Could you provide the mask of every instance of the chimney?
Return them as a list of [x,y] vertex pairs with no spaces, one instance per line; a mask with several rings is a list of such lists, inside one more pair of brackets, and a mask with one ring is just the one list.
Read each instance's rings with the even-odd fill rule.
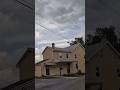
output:
[[52,48],[55,48],[55,43],[52,43]]

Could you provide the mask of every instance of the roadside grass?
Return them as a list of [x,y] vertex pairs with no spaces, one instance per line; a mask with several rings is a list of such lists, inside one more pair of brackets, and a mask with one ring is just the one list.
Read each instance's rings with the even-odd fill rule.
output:
[[46,76],[42,75],[42,77],[34,77],[37,79],[59,79],[65,77],[80,77],[85,75],[85,73],[82,73],[80,70],[76,73],[70,74],[66,74],[59,76]]
[[78,73],[70,74],[65,74],[62,76],[69,77],[80,77],[86,75],[80,71],[76,72]]
[[40,77],[34,77],[37,79],[59,79],[61,77],[59,76],[60,77],[56,76],[44,76]]
[[80,77],[86,75],[83,73],[79,73],[81,74],[75,73],[73,74],[66,74],[59,76],[48,76],[36,77],[36,79],[60,79],[66,77]]

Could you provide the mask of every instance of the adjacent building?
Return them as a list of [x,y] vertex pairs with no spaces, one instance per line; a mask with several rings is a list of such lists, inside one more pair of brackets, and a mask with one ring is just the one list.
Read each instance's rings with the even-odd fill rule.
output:
[[100,43],[98,43],[94,45],[87,46],[86,51],[86,90],[120,90],[120,55],[119,53],[108,41],[104,40]]
[[18,65],[16,65],[19,70],[19,74],[20,80],[24,80],[34,78],[35,76],[35,49],[33,48],[28,48],[23,55],[17,64]]
[[58,75],[73,74],[78,72],[85,73],[85,57],[84,59],[85,53],[85,49],[80,43],[78,44],[72,45],[68,47],[64,48],[55,47],[55,45],[56,44],[52,43],[52,47],[47,46],[42,53],[43,56],[43,60],[37,63],[36,64],[35,69],[35,73],[36,77],[38,77],[50,75]]

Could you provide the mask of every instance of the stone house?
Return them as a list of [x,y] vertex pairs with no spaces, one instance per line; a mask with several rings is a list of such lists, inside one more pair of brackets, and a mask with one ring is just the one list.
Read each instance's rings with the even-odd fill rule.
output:
[[55,45],[56,44],[52,43],[52,47],[47,46],[42,53],[43,57],[43,60],[37,63],[36,62],[35,69],[35,76],[38,77],[50,75],[58,75],[71,74],[77,73],[78,71],[82,71],[80,72],[85,73],[85,58],[84,60],[85,53],[85,49],[81,44],[77,44],[73,45],[63,48],[55,47]]

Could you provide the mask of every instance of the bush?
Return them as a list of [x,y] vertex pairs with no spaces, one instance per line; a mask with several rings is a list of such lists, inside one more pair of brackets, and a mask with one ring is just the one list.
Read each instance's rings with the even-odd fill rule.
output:
[[85,74],[80,71],[82,70],[77,70],[79,71],[75,74],[82,75],[83,75]]

